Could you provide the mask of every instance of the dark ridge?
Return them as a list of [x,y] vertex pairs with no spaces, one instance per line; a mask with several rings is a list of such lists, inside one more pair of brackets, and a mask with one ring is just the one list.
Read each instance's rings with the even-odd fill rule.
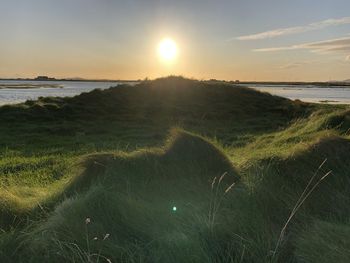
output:
[[89,120],[90,118],[105,119],[118,117],[122,119],[158,118],[181,119],[190,117],[205,120],[222,119],[236,117],[243,113],[241,117],[250,116],[258,113],[284,115],[290,118],[297,117],[305,113],[310,105],[304,103],[292,101],[244,87],[240,87],[225,83],[213,83],[186,79],[179,77],[169,77],[152,81],[146,81],[134,86],[122,85],[105,90],[96,90],[70,98],[59,98],[47,97],[34,101],[28,101],[22,104],[0,107],[0,119],[7,120],[22,119],[56,121],[61,119],[72,120]]
[[[13,146],[33,144],[38,141],[53,145],[53,141],[48,140],[48,136],[54,136],[63,141],[70,140],[71,146],[75,137],[94,136],[95,141],[90,143],[99,144],[98,140],[111,141],[124,136],[123,142],[134,144],[136,140],[144,146],[148,146],[164,140],[169,129],[175,126],[210,137],[217,137],[224,145],[245,144],[237,139],[243,134],[258,134],[281,129],[288,126],[294,119],[308,116],[315,106],[310,104],[290,100],[264,93],[255,90],[226,83],[215,83],[185,79],[180,77],[169,77],[152,81],[146,81],[134,86],[122,85],[104,90],[96,90],[71,98],[41,98],[36,101],[30,101],[20,104],[0,107],[0,120],[2,124],[0,131],[7,138],[0,141],[0,146]],[[130,131],[126,136],[125,129]]]

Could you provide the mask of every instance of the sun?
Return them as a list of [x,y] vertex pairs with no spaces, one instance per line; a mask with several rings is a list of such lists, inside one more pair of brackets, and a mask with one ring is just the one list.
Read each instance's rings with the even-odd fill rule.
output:
[[158,53],[160,58],[165,61],[170,62],[174,60],[177,56],[178,50],[176,42],[170,38],[165,38],[159,43],[158,48]]

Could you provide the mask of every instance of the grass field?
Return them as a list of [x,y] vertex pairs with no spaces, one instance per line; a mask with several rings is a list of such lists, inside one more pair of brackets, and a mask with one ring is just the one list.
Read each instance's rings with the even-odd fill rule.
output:
[[286,99],[229,84],[191,80],[178,77],[145,81],[135,86],[122,85],[102,91],[97,90],[71,98],[45,98],[0,108],[0,262],[259,262],[350,262],[350,139],[350,110],[347,106],[311,104]]

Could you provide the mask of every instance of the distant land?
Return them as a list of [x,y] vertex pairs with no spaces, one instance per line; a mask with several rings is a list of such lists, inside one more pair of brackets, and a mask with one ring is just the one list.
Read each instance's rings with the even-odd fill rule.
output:
[[[223,83],[224,82],[234,84],[242,84],[265,85],[308,85],[325,87],[344,86],[350,86],[350,79],[338,81],[339,80],[334,80],[323,82],[317,81],[313,82],[299,81],[250,81],[230,80],[226,80],[210,79],[206,81],[213,82],[219,82]],[[87,79],[79,77],[67,78],[58,78],[46,76],[38,76],[34,78],[0,78],[0,81],[8,81],[6,80],[13,81],[61,81],[94,82],[140,82],[148,79],[149,78],[133,80],[111,79]]]
[[211,79],[208,81],[213,82],[227,82],[233,84],[242,84],[263,85],[294,85],[292,86],[299,85],[304,85],[327,87],[346,86],[350,86],[350,78],[349,80],[339,81],[316,82],[312,82],[294,81],[241,81],[237,80],[233,81],[227,81],[221,80]]
[[111,79],[87,79],[78,77],[68,78],[58,78],[46,76],[38,76],[34,78],[0,78],[1,81],[8,81],[6,80],[13,81],[80,81],[99,82],[133,82],[142,81],[140,80],[131,80]]
[[248,81],[238,82],[238,84],[255,84],[274,85],[301,85],[320,86],[326,87],[341,86],[350,86],[350,81],[348,80],[346,81],[338,81],[320,82],[269,82],[261,81],[263,82],[255,81]]

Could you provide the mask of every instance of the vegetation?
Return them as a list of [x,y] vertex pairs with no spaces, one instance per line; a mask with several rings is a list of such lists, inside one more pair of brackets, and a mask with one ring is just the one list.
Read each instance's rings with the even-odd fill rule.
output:
[[169,77],[152,81],[145,81],[135,86],[122,85],[102,91],[96,90],[71,98],[45,98],[0,108],[0,228],[0,262],[265,262],[350,262],[350,177],[349,134],[350,124],[350,110],[345,106],[309,104],[285,99],[227,83],[190,80],[179,77]]

